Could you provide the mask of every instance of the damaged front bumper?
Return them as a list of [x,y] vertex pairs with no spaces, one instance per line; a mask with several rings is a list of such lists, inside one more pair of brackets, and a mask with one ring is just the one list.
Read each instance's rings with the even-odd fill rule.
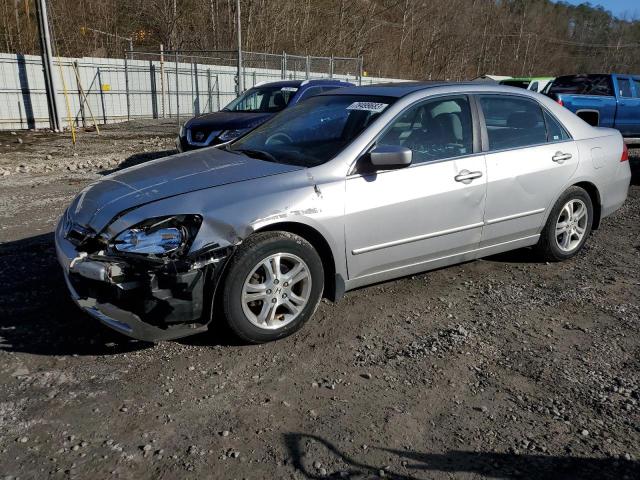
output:
[[211,318],[210,305],[228,252],[214,250],[184,261],[168,261],[162,264],[153,264],[144,259],[94,254],[79,251],[75,244],[65,238],[61,224],[56,230],[55,240],[57,257],[63,269],[66,284],[75,303],[88,314],[110,328],[137,339],[147,341],[169,340],[195,334],[206,330]]

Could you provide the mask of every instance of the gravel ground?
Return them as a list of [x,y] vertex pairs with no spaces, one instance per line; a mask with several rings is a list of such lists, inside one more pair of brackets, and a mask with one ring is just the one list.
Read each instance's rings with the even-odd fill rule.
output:
[[63,478],[289,478],[414,479],[471,478],[640,479],[640,150],[632,151],[635,176],[627,204],[596,231],[579,257],[560,264],[542,263],[527,249],[349,292],[339,304],[323,302],[316,316],[296,335],[269,345],[240,346],[221,329],[181,341],[153,345],[127,339],[96,324],[70,302],[55,258],[51,232],[59,214],[77,191],[106,172],[172,153],[175,124],[139,122],[82,133],[74,150],[68,137],[36,132],[0,135],[0,479]]

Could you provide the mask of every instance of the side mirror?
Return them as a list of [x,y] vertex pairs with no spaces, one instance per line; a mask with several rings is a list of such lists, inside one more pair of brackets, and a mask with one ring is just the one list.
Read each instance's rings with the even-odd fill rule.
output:
[[370,161],[374,168],[378,170],[397,169],[407,167],[412,163],[412,152],[409,148],[397,145],[380,145],[374,147],[369,153]]

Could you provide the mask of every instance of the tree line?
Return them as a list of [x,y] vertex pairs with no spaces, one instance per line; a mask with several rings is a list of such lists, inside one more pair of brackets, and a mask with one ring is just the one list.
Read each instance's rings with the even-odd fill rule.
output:
[[[304,55],[364,57],[364,68],[370,75],[400,78],[462,80],[485,74],[498,74],[515,76],[556,75],[579,72],[619,72],[640,73],[640,20],[633,18],[617,18],[601,7],[584,4],[578,6],[542,0],[241,0],[243,49],[256,52],[293,53]],[[92,31],[98,30],[123,37],[132,37],[135,50],[157,51],[161,43],[167,50],[235,50],[235,0],[48,0],[56,50],[60,56],[93,56],[122,57],[128,45],[126,40]],[[0,49],[12,53],[37,54],[39,50],[34,0],[0,0]]]

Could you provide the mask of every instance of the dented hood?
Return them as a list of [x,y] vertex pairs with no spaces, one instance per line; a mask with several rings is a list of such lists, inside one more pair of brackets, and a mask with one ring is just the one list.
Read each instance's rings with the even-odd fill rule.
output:
[[122,212],[158,200],[194,191],[298,170],[302,167],[264,161],[214,148],[208,148],[163,158],[126,169],[109,175],[85,188],[74,200],[69,210],[74,223],[100,231],[116,216]]

